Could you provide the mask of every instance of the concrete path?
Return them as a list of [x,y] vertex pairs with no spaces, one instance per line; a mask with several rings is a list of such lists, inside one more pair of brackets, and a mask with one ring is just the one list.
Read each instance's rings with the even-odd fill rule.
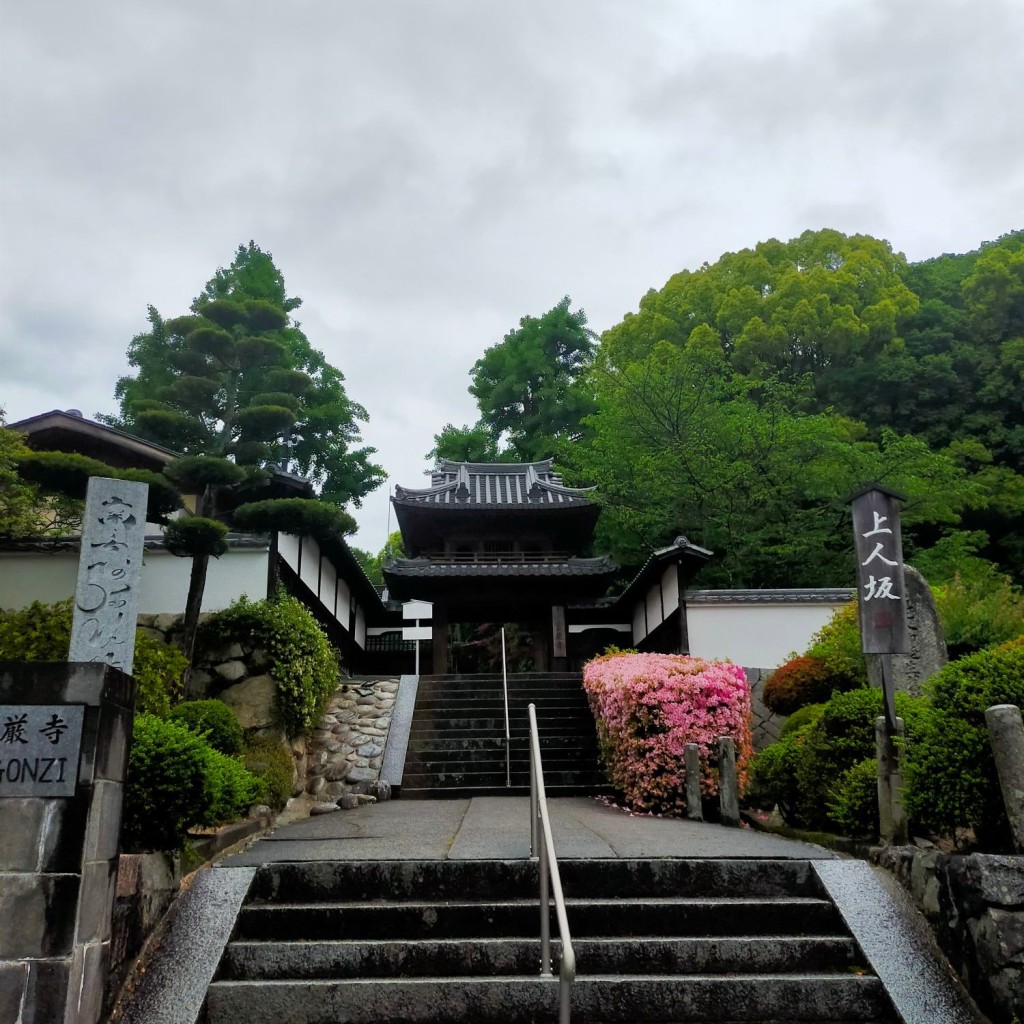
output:
[[[243,853],[220,862],[229,867],[284,861],[332,860],[513,859],[529,857],[529,801],[527,797],[480,797],[471,799],[394,801],[320,816],[282,826]],[[834,854],[820,847],[746,829],[632,814],[588,797],[567,797],[548,800],[558,858],[760,858],[833,859]]]

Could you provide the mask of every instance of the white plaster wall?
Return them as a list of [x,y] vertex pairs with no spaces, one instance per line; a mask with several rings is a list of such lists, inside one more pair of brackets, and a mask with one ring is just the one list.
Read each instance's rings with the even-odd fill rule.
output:
[[[7,609],[23,608],[35,600],[50,603],[70,597],[74,592],[78,563],[78,552],[28,553],[2,552],[0,556],[0,607]],[[268,551],[264,549],[233,549],[219,559],[211,559],[204,594],[202,611],[214,611],[224,608],[244,593],[255,601],[266,597],[268,562]],[[173,556],[163,550],[146,550],[144,558],[138,609],[140,613],[184,612],[192,560]]]
[[634,603],[632,627],[633,642],[634,646],[638,645],[647,635],[646,614],[645,602],[641,600]]
[[312,537],[304,536],[302,540],[300,571],[300,579],[310,590],[314,594],[318,594],[320,561],[321,556],[318,543]]
[[301,538],[296,535],[281,533],[278,536],[278,550],[279,554],[286,564],[297,571],[299,560],[300,542]]
[[679,570],[677,565],[671,564],[664,569],[661,582],[662,597],[664,617],[667,618],[679,608]]
[[802,652],[808,645],[814,633],[827,623],[842,604],[688,604],[686,610],[691,654],[702,658],[727,659],[744,666],[772,668],[784,663],[793,651]]
[[336,611],[335,607],[336,595],[337,573],[332,563],[325,557],[321,559],[319,598],[331,615],[336,617]]
[[351,607],[351,594],[347,583],[343,578],[337,577],[336,606],[335,616],[340,626],[347,632],[349,631],[349,626]]
[[354,640],[360,647],[365,649],[366,643],[366,631],[365,616],[362,607],[357,605],[356,612],[354,636]]
[[648,633],[653,632],[664,621],[660,583],[655,583],[646,593],[646,624]]

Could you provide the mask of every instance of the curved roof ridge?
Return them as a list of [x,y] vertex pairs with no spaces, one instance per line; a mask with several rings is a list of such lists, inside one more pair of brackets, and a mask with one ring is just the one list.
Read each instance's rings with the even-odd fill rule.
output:
[[526,468],[531,466],[539,472],[553,472],[553,456],[546,459],[523,462],[469,462],[444,459],[438,460],[434,472],[448,472],[457,473],[459,467],[465,466],[469,472],[525,472]]
[[457,486],[459,480],[455,479],[442,484],[425,488],[414,489],[395,484],[395,497],[401,498],[406,497],[427,497],[440,494],[453,489]]

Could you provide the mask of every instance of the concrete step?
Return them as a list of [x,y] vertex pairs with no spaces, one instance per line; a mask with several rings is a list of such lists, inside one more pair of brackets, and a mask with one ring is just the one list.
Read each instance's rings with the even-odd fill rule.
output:
[[[414,787],[407,789],[403,784],[396,793],[403,799],[416,800],[441,800],[468,799],[478,797],[520,797],[529,795],[528,782],[513,779],[513,786],[506,786],[503,778],[501,784],[474,785],[469,783],[454,785],[435,785],[424,787]],[[547,792],[548,797],[605,796],[613,796],[615,791],[596,774],[593,782],[581,782],[569,784],[548,785]]]
[[[454,860],[274,862],[260,867],[249,891],[250,906],[280,901],[294,903],[347,898],[359,901],[421,899],[425,892],[438,900],[486,899],[497,893],[506,898],[534,898],[538,889],[538,868],[536,862],[520,859],[479,862]],[[724,860],[713,859],[565,859],[559,861],[564,893],[569,897],[720,896],[823,896],[809,861],[790,859]]]
[[[207,996],[208,1024],[336,1024],[341,1020],[354,1024],[530,1024],[557,1019],[558,978],[472,978],[447,976],[434,978],[409,978],[384,982],[376,978],[345,979],[223,980],[212,983]],[[840,972],[784,975],[747,974],[717,975],[622,975],[578,978],[572,993],[573,1019],[580,1022],[702,1022],[727,1020],[771,1024],[827,1020],[870,1022],[892,1020],[891,1008],[877,977]]]
[[[487,771],[504,770],[507,760],[513,772],[528,773],[530,763],[527,748],[512,745],[511,756],[508,760],[503,749],[442,751],[418,751],[408,755],[404,771],[409,774],[424,774],[457,771]],[[545,774],[576,770],[583,767],[593,771],[597,766],[597,745],[592,743],[586,748],[560,748],[542,753]]]
[[[456,940],[362,940],[298,942],[244,941],[231,943],[222,962],[220,977],[227,979],[323,978],[532,975],[539,972],[540,939],[481,938],[472,943]],[[848,970],[858,967],[858,952],[852,938],[837,936],[818,937],[767,935],[726,938],[663,937],[574,939],[574,947],[579,975],[634,974],[814,973]],[[557,963],[560,944],[555,940],[553,954]]]
[[[538,908],[534,900],[486,901],[457,901],[409,900],[397,904],[371,900],[279,903],[243,906],[236,927],[235,938],[286,941],[328,940],[354,936],[366,939],[484,938],[509,937],[531,938],[538,929]],[[645,897],[641,898],[567,898],[567,910],[574,938],[659,935],[669,937],[769,935],[791,933],[807,936],[842,935],[842,921],[830,901],[808,897],[745,898],[741,897]]]
[[[417,712],[438,711],[450,711],[463,709],[478,710],[499,710],[504,714],[504,700],[501,694],[495,695],[465,695],[428,698],[417,697],[416,708]],[[510,697],[509,702],[510,713],[526,716],[528,712],[528,705],[534,702],[539,716],[557,709],[564,709],[587,716],[592,717],[589,705],[581,695],[553,694],[526,700]]]
[[[426,715],[414,717],[411,729],[411,734],[422,728],[492,731],[498,729],[504,734],[505,721],[503,711],[500,715],[483,713],[479,715],[469,712],[456,715]],[[546,715],[542,723],[538,718],[538,731],[551,733],[563,728],[574,729],[582,729],[586,720],[575,714],[559,712]],[[517,732],[525,733],[528,728],[526,716],[510,716],[510,723]],[[588,726],[593,732],[593,724],[591,719]]]
[[[504,756],[505,738],[503,734],[499,736],[485,735],[410,739],[408,753],[473,751],[494,750],[500,751]],[[585,747],[597,749],[596,736],[564,735],[560,733],[541,735],[540,740],[542,755],[548,751],[569,750],[577,751]],[[511,736],[510,743],[512,750],[528,751],[529,747],[528,736],[524,734]]]
[[[401,792],[404,797],[414,790],[435,787],[444,789],[469,787],[475,789],[501,789],[506,787],[506,773],[503,764],[499,770],[489,771],[466,770],[462,771],[449,770],[431,773],[412,772],[403,775]],[[590,792],[594,786],[606,784],[602,773],[595,768],[588,769],[584,766],[579,770],[560,772],[545,772],[546,791],[549,796],[566,795],[564,787],[582,787],[582,793]],[[526,794],[529,790],[529,777],[527,772],[512,770],[510,783]]]

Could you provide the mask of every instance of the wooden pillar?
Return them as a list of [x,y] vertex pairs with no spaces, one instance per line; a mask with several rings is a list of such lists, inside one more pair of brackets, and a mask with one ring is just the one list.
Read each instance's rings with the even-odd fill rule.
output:
[[550,653],[551,649],[550,636],[550,631],[547,621],[543,619],[532,624],[532,630],[534,641],[534,672],[550,672]]
[[690,651],[687,616],[687,609],[685,599],[686,575],[681,562],[677,564],[679,599],[679,606],[676,613],[678,617],[679,647],[678,653],[688,655]]
[[566,614],[564,605],[554,605],[552,609],[552,648],[551,671],[556,672],[566,672],[568,664],[567,653],[567,639]]
[[433,603],[432,622],[433,675],[445,675],[448,670],[449,641],[450,635],[447,603],[435,599]]

